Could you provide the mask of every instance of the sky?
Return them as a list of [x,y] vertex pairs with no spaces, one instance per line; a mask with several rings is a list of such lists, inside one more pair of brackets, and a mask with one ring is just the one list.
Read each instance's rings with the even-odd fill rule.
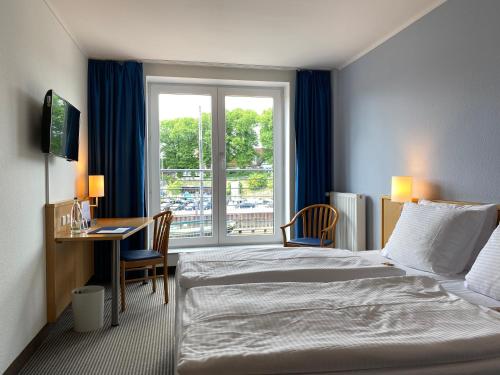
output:
[[[198,117],[200,105],[202,112],[211,112],[211,97],[207,95],[195,95],[173,94],[159,94],[159,121],[181,117]],[[272,108],[273,102],[273,98],[259,97],[226,96],[225,100],[226,110],[232,110],[236,108],[252,109],[261,114],[265,109]]]

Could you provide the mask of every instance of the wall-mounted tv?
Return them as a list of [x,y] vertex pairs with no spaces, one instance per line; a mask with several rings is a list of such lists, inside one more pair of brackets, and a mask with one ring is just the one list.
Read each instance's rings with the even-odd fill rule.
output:
[[80,111],[53,91],[49,90],[45,97],[43,109],[42,140],[42,151],[72,161],[78,161],[79,133],[79,127]]

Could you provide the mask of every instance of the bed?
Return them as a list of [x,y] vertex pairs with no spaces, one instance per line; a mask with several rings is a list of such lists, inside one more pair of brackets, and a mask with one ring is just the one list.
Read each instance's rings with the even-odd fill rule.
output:
[[[407,276],[370,273],[389,261],[378,250],[355,253],[335,249],[330,260],[333,264],[340,261],[335,272],[318,266],[318,262],[325,263],[324,259],[307,262],[294,260],[296,268],[279,258],[287,272],[241,272],[241,267],[230,267],[217,277],[208,276],[214,269],[221,270],[220,264],[202,277],[192,277],[207,270],[203,268],[184,269],[177,279],[179,301],[176,319],[176,333],[179,351],[177,355],[179,374],[241,373],[292,374],[340,373],[357,374],[497,374],[500,368],[500,351],[496,346],[500,341],[497,330],[500,314],[493,310],[500,307],[499,301],[474,292],[464,286],[464,273],[448,276],[417,270],[392,261],[393,267],[381,267],[382,270],[395,270]],[[387,316],[395,315],[393,321],[402,321],[400,340],[391,342],[387,331],[374,329],[357,336],[359,347],[350,347],[349,339],[339,326],[335,326],[336,343],[325,343],[327,351],[318,354],[313,344],[310,348],[296,337],[289,337],[289,329],[302,321],[325,324],[340,321],[348,325],[344,328],[352,334],[363,328],[355,324],[378,321],[371,319],[357,319],[354,313],[346,320],[346,313],[361,308],[369,311],[375,307],[386,311]],[[409,316],[415,318],[436,310],[432,318],[444,325],[448,318],[449,329],[438,332],[429,340],[415,334],[418,327],[414,326],[413,337],[409,332],[411,321],[406,321]],[[387,203],[383,209],[383,238],[392,231],[401,211],[397,206],[388,211]],[[311,325],[299,332],[307,344],[321,342],[315,335],[325,331],[325,327]],[[268,334],[277,341],[269,341],[266,346],[253,351],[247,340],[235,339],[246,326],[252,328],[244,334],[255,344]],[[409,337],[422,343],[421,347],[407,349],[404,339]],[[317,316],[310,321],[300,314],[312,307]],[[484,323],[484,319],[494,321],[485,332],[473,325]],[[331,300],[338,304],[356,304],[347,308],[332,308]],[[362,361],[362,351],[362,347],[370,353],[368,364]],[[387,368],[382,366],[392,356],[386,353],[399,353]],[[247,254],[246,262],[256,262],[255,253]],[[452,340],[436,343],[435,338],[453,336]],[[272,325],[263,325],[255,318],[256,314]],[[368,337],[378,335],[378,341],[368,342]],[[409,353],[416,350],[420,355],[412,359]],[[460,331],[462,322],[467,322],[467,330]],[[297,346],[286,346],[287,342],[296,340]],[[343,311],[333,319],[326,315]],[[234,254],[234,260],[239,262],[242,254]],[[203,260],[203,254],[199,259],[193,258],[193,264]],[[312,367],[300,367],[309,362],[314,363]],[[343,357],[353,357],[349,365]],[[334,366],[327,358],[337,358]],[[419,315],[414,314],[412,308],[420,309]],[[438,352],[437,361],[430,353]],[[278,319],[273,323],[277,316],[284,317],[283,321]],[[453,346],[461,349],[453,352]],[[394,303],[399,298],[402,304]],[[242,263],[243,269],[250,267]],[[209,336],[209,342],[203,340]]]
[[183,338],[179,347],[177,371],[179,375],[208,374],[428,374],[496,374],[500,368],[500,314],[493,310],[475,305],[455,295],[447,293],[436,279],[424,276],[404,276],[325,283],[271,283],[203,286],[190,289],[186,295],[182,324],[178,329]]
[[[383,266],[389,261],[382,256],[380,250],[376,250],[354,253],[344,250],[335,250],[330,254],[322,252],[318,255],[314,254],[317,250],[300,248],[292,251],[288,256],[292,255],[299,256],[310,250],[318,259],[333,257],[343,260],[351,259],[350,267],[344,263],[344,268],[337,266],[336,270],[323,265],[320,271],[315,274],[310,272],[311,268],[293,269],[284,272],[276,271],[276,274],[267,274],[267,280],[260,280],[259,286],[251,285],[246,288],[257,290],[253,288],[261,288],[264,282],[310,282],[321,282],[342,281],[356,279],[397,276],[401,275],[430,277],[434,280],[446,291],[472,304],[492,308],[500,308],[500,302],[470,290],[464,286],[464,274],[449,276],[445,276],[413,269],[397,263],[392,262],[393,266]],[[206,275],[206,281],[202,278],[190,282],[190,288],[180,287],[181,271],[176,276],[176,316],[175,333],[178,351],[182,343],[182,317],[184,313],[186,294],[191,288],[208,290],[204,287],[229,285],[237,280],[241,285],[249,282],[256,283],[259,272],[247,274],[244,279],[239,273],[232,276],[232,272],[228,272],[231,277],[225,274],[217,281],[210,278],[210,272]],[[488,368],[500,368],[500,361],[488,359],[469,364],[470,368],[451,364],[438,365],[443,374],[453,374],[458,373],[469,374],[472,368],[487,371]],[[262,258],[277,258],[273,251],[251,248],[235,251],[230,258],[236,261],[244,254],[251,257]],[[194,261],[205,259],[215,260],[222,256],[228,257],[228,253],[214,252],[210,254],[199,254],[188,259]],[[420,369],[407,369],[403,372],[385,369],[382,373],[391,373],[387,371],[404,374],[417,374],[425,370]],[[213,296],[214,301],[226,300],[221,295],[224,288],[217,289],[217,294]],[[378,374],[374,369],[367,372],[355,372],[352,374]],[[313,263],[308,266],[318,270],[317,264]],[[281,250],[278,260],[284,256],[282,247]],[[294,290],[295,297],[299,291]],[[177,360],[179,352],[175,352]],[[189,272],[195,272],[189,267]]]

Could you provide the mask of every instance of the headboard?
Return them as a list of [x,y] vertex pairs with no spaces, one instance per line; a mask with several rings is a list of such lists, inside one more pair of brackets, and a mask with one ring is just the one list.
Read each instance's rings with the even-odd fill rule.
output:
[[[389,196],[383,196],[381,199],[381,248],[383,248],[387,242],[392,233],[397,222],[400,216],[403,205],[403,203],[396,202],[392,202]],[[482,203],[472,202],[451,201],[441,200],[432,200],[435,202],[446,203],[460,205],[476,205]],[[500,205],[497,205],[497,209],[498,213],[497,221],[500,221]]]

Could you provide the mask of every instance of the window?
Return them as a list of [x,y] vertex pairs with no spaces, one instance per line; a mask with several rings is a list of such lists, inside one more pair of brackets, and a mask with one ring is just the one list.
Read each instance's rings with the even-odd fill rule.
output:
[[185,246],[274,242],[280,239],[279,226],[282,221],[284,198],[282,141],[282,90],[278,88],[209,86],[202,85],[196,86],[154,83],[149,85],[149,154],[148,159],[150,212],[171,209],[175,216],[171,228],[171,241],[173,246]]

